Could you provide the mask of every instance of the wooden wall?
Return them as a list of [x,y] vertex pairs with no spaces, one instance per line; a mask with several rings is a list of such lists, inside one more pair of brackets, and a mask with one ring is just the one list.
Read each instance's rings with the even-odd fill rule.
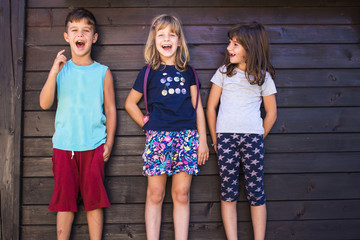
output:
[[20,219],[20,173],[22,130],[22,111],[24,55],[25,5],[25,0],[15,0],[11,1],[0,1],[0,27],[1,31],[0,42],[0,122],[0,240],[6,240],[8,239],[15,240],[19,239]]
[[[256,20],[266,25],[271,39],[271,59],[277,71],[276,83],[277,87],[278,119],[266,141],[265,189],[268,201],[268,216],[267,239],[360,239],[360,45],[360,1],[286,1],[282,0],[260,1],[231,0],[227,1],[211,0],[133,1],[29,0],[27,4],[26,69],[24,83],[22,185],[21,231],[22,239],[55,239],[55,214],[47,210],[53,187],[51,167],[52,142],[55,108],[49,111],[42,111],[39,106],[39,93],[57,52],[65,47],[65,55],[70,58],[69,49],[63,39],[64,19],[70,7],[86,7],[94,13],[99,24],[100,37],[99,42],[94,48],[94,56],[96,60],[109,66],[114,76],[118,114],[118,125],[113,155],[106,167],[106,183],[112,206],[105,211],[104,239],[145,239],[144,208],[146,178],[141,176],[142,164],[141,154],[144,147],[144,134],[123,109],[124,101],[140,69],[144,65],[143,50],[150,21],[155,15],[163,13],[174,14],[182,20],[191,55],[191,63],[198,71],[203,88],[201,93],[202,101],[206,103],[210,85],[209,80],[223,60],[227,42],[226,33],[230,26],[240,22]],[[220,214],[219,181],[215,156],[213,150],[210,160],[201,170],[201,174],[193,180],[191,195],[191,216],[190,239],[225,239]],[[239,202],[239,238],[252,239],[249,209],[243,193]],[[168,192],[164,205],[161,239],[173,239],[171,197]],[[86,217],[82,209],[75,218],[72,239],[83,239],[87,237]]]

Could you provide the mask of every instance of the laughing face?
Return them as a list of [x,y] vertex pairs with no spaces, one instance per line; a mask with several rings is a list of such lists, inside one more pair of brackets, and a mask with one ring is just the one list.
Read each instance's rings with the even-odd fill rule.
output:
[[235,37],[231,39],[230,38],[229,46],[228,44],[227,50],[229,54],[230,62],[233,64],[238,64],[238,68],[244,71],[246,67],[246,55],[247,57],[246,51],[242,45],[238,42],[237,41]]
[[96,42],[97,40],[98,34],[94,32],[94,26],[88,24],[87,20],[86,19],[82,19],[78,21],[69,22],[67,28],[67,32],[64,33],[64,37],[66,41],[70,44],[71,49],[72,57],[81,57],[85,56],[90,55],[91,51],[92,44]]
[[172,32],[170,26],[168,26],[165,28],[157,31],[156,33],[155,42],[157,51],[161,54],[160,55],[161,61],[167,65],[174,65],[175,63],[176,52],[178,47],[180,46],[180,43],[179,38],[176,33]]

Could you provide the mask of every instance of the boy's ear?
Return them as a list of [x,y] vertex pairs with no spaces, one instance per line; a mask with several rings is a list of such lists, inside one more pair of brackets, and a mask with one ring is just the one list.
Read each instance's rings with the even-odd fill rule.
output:
[[69,38],[67,32],[64,32],[64,37],[65,41],[69,43]]
[[93,36],[92,44],[93,42],[93,44],[96,43],[97,39],[98,41],[98,33],[95,33]]

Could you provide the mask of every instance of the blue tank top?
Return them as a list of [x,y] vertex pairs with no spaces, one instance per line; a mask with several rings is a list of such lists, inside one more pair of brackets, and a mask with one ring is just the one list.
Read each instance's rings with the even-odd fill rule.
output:
[[106,142],[106,119],[103,108],[104,98],[103,94],[104,84],[104,78],[108,67],[95,62],[87,66],[78,66],[70,60],[63,66],[57,77],[57,98],[58,102],[55,121],[55,132],[52,139],[54,148],[71,151],[84,151],[94,149]]

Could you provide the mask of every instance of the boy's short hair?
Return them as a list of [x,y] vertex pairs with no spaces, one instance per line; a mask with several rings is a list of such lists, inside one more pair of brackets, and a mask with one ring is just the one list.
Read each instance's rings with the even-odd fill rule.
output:
[[94,33],[96,33],[96,20],[94,16],[90,11],[85,9],[86,8],[77,8],[73,10],[67,15],[65,22],[65,27],[67,32],[68,22],[79,21],[82,19],[86,19],[88,24],[93,26],[94,30]]

